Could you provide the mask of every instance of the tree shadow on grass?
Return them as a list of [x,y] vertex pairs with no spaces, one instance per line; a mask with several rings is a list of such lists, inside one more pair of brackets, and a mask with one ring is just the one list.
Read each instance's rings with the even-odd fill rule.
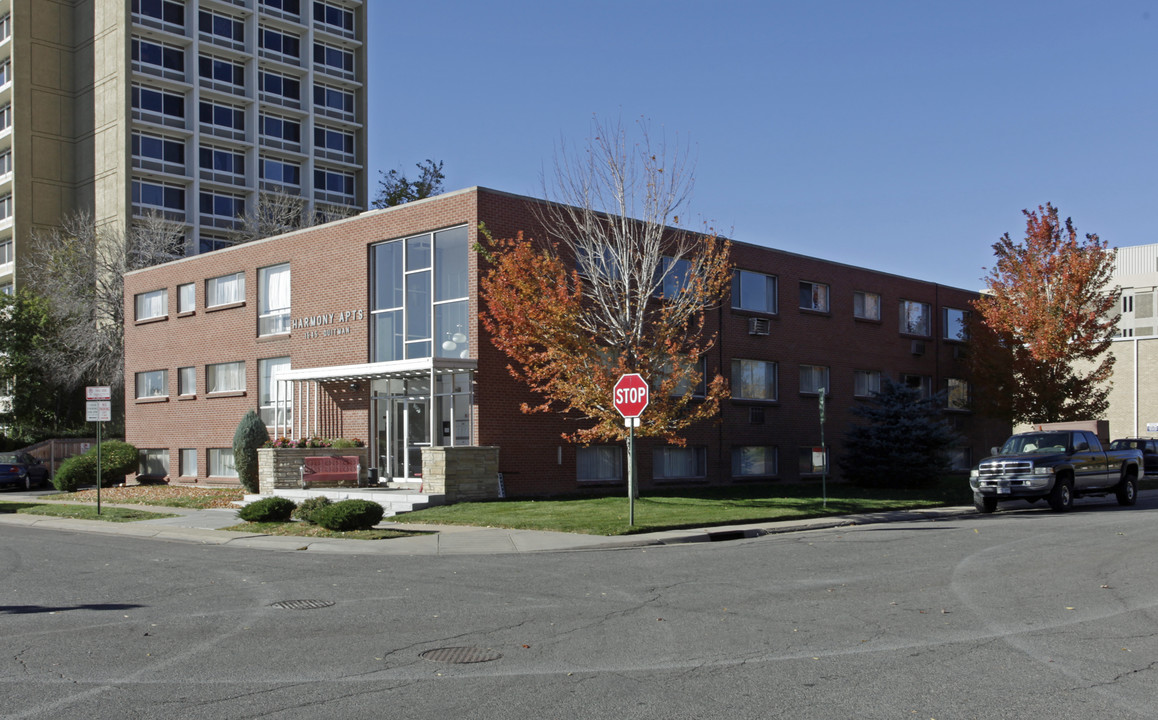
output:
[[23,509],[36,507],[44,503],[34,503],[16,502],[0,501],[0,514],[14,514]]

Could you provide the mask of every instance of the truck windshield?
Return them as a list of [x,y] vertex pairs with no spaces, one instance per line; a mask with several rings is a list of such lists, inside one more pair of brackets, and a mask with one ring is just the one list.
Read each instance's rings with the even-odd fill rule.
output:
[[1014,436],[1008,439],[1001,449],[999,454],[1008,455],[1031,453],[1065,453],[1067,448],[1068,433],[1058,433],[1034,433]]

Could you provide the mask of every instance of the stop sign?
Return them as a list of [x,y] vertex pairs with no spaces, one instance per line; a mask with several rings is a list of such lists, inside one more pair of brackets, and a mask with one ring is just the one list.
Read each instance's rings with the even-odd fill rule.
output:
[[615,409],[626,418],[632,418],[639,417],[648,404],[649,400],[649,386],[642,376],[636,373],[622,375],[614,386],[613,401]]

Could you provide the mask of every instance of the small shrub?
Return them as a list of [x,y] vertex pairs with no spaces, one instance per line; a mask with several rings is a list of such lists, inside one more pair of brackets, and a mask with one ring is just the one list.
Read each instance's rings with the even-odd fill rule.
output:
[[355,440],[342,438],[338,438],[331,441],[331,447],[335,449],[344,449],[357,447]]
[[293,511],[293,518],[309,523],[318,524],[315,518],[317,513],[328,506],[332,505],[332,501],[327,496],[315,496],[304,501]]
[[382,506],[377,503],[365,500],[344,500],[327,506],[314,513],[314,522],[324,528],[334,531],[367,530],[375,526],[382,520],[384,513]]
[[96,459],[95,455],[82,454],[70,457],[61,462],[52,481],[55,488],[61,492],[74,492],[82,486],[96,484]]
[[296,507],[295,503],[288,499],[274,496],[251,503],[243,507],[239,512],[239,517],[243,520],[249,522],[288,522]]

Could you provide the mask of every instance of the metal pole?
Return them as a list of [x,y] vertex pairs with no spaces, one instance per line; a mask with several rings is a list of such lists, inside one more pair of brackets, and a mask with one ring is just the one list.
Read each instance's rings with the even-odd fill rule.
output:
[[634,436],[635,418],[627,418],[626,421],[629,427],[628,450],[628,483],[629,505],[629,526],[634,526],[635,471],[635,459]]
[[101,487],[102,483],[101,462],[101,423],[98,419],[97,424],[97,451],[96,455],[97,463],[97,514],[101,515]]

